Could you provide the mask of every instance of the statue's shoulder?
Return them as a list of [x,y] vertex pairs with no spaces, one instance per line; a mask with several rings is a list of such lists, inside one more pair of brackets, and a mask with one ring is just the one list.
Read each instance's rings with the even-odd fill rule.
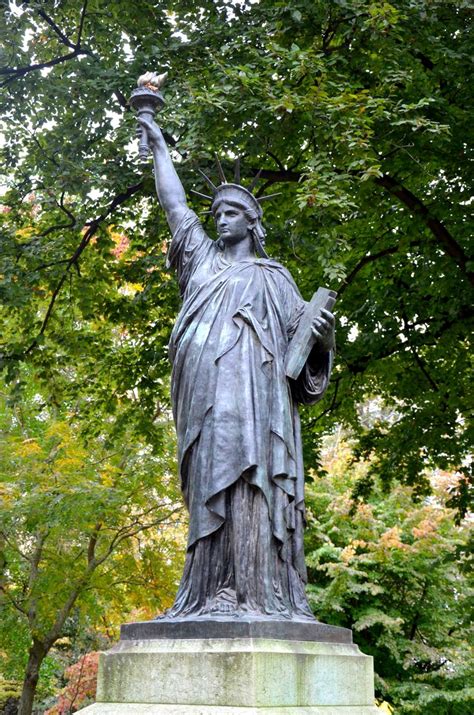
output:
[[291,284],[292,286],[296,287],[295,282],[289,270],[283,265],[277,261],[273,259],[269,258],[259,258],[258,261],[260,264],[264,266],[275,275]]
[[180,220],[176,222],[176,226],[173,234],[173,238],[176,238],[180,234],[187,231],[191,228],[199,228],[204,231],[202,223],[196,213],[190,208],[187,206],[183,208],[181,213]]
[[284,271],[288,272],[283,265],[274,259],[269,258],[257,257],[257,263],[270,269],[275,269],[279,271]]

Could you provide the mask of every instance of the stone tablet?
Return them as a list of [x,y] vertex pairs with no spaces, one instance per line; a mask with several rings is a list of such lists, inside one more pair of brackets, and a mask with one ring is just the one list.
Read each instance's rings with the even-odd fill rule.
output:
[[312,326],[314,319],[320,315],[323,308],[329,311],[331,311],[335,303],[337,295],[335,291],[325,288],[320,287],[313,296],[302,316],[297,329],[291,341],[286,355],[285,366],[286,376],[292,379],[297,379],[301,372],[308,358],[314,343],[314,339],[312,331]]

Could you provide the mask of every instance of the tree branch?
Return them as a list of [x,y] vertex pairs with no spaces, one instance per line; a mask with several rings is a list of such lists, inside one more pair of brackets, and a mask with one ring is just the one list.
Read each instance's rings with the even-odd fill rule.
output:
[[[120,543],[126,539],[131,538],[141,532],[146,531],[165,522],[174,514],[179,513],[182,509],[181,505],[164,516],[146,524],[140,524],[138,518],[126,527],[124,527],[117,532],[111,541],[108,548],[103,555],[95,560],[96,565],[100,565],[110,556]],[[156,509],[153,506],[149,511]]]
[[76,221],[75,217],[69,209],[64,205],[65,191],[63,191],[60,198],[59,206],[63,212],[67,215],[72,223],[71,226],[72,227],[74,226]]
[[84,0],[78,29],[78,33],[76,43],[76,47],[79,47],[81,43],[82,35],[86,13],[87,8],[88,0]]
[[[467,266],[469,259],[464,250],[448,230],[442,221],[436,218],[424,203],[408,189],[388,174],[374,178],[375,183],[381,186],[392,195],[397,197],[413,214],[421,218],[448,256],[453,259],[471,283],[474,285],[474,272],[469,270]],[[251,172],[254,177],[260,172],[260,177],[274,182],[299,182],[303,176],[300,172],[285,170],[277,170],[259,169],[252,167]]]
[[5,75],[7,78],[0,86],[5,86],[10,82],[23,76],[31,72],[49,68],[66,61],[81,55],[92,55],[91,51],[81,47],[81,42],[88,0],[84,0],[79,23],[76,43],[74,43],[65,35],[51,18],[40,8],[37,12],[53,30],[63,44],[70,48],[71,52],[51,60],[30,65],[18,68],[6,68],[0,69],[0,75]]
[[30,591],[38,575],[38,569],[39,565],[42,555],[44,544],[47,538],[49,531],[47,530],[42,532],[38,532],[36,538],[36,543],[35,548],[32,555],[29,559],[31,566],[28,587]]
[[125,539],[130,538],[142,531],[145,531],[165,521],[174,513],[181,509],[181,507],[170,512],[166,516],[144,525],[140,525],[135,529],[125,532],[117,539],[114,538],[105,553],[99,559],[95,556],[90,560],[88,560],[86,568],[82,576],[76,582],[63,605],[60,609],[54,623],[44,641],[50,648],[60,635],[65,622],[70,612],[82,590],[86,585],[95,570],[105,561],[109,558],[117,546]]
[[433,70],[435,65],[434,64],[432,60],[426,55],[422,52],[418,50],[414,50],[410,53],[417,59],[418,59],[427,70],[431,71]]
[[420,619],[422,614],[422,610],[425,604],[425,599],[429,588],[428,584],[428,580],[425,580],[422,589],[418,602],[421,606],[421,609],[416,611],[411,625],[410,627],[410,631],[407,638],[411,641],[413,641],[415,637]]
[[73,707],[73,706],[77,699],[80,689],[83,672],[85,663],[86,655],[84,655],[81,659],[80,671],[79,672],[75,687],[74,692],[67,705],[69,712],[73,712]]
[[0,534],[2,538],[9,547],[13,550],[20,555],[20,557],[29,562],[30,558],[30,557],[22,551],[21,550],[16,543],[12,543],[12,542],[4,531],[1,531]]
[[[432,388],[435,392],[439,392],[439,388],[437,384],[427,371],[425,363],[420,356],[416,348],[410,340],[408,342],[410,350],[415,358],[415,361],[420,370]],[[412,332],[412,327],[404,308],[402,312],[402,317],[404,325],[404,329],[407,333],[409,337]]]
[[[76,223],[76,219],[72,212],[64,206],[64,199],[65,193],[63,190],[59,204],[55,199],[55,202],[58,206],[66,215],[69,219],[69,222],[64,224],[59,224],[49,227],[39,234],[36,238],[40,237],[43,238],[53,232],[57,230],[63,229],[74,228]],[[66,260],[58,262],[67,262]]]
[[34,132],[36,130],[30,130],[29,133],[32,140],[38,147],[42,155],[46,157],[57,169],[61,169],[60,163],[56,160],[54,156],[49,155],[37,137]]
[[89,565],[95,558],[95,550],[98,538],[99,532],[102,526],[102,525],[99,521],[95,527],[93,533],[92,533],[88,544],[87,555],[87,561]]
[[71,267],[75,265],[83,252],[88,245],[103,221],[119,206],[125,202],[138,191],[142,188],[142,181],[116,196],[105,211],[97,218],[86,224],[88,227],[83,236],[74,254],[68,259],[64,273],[53,292],[40,329],[37,336],[26,350],[24,355],[29,354],[37,345],[38,338],[44,334],[49,320],[53,311],[56,300],[68,276]]
[[286,171],[284,166],[278,157],[271,151],[267,149],[266,154],[272,158],[278,166],[279,170],[284,172]]
[[334,390],[332,399],[330,405],[317,416],[308,422],[306,426],[309,428],[313,427],[317,422],[327,414],[331,413],[335,408],[336,410],[340,403],[341,402],[337,403],[337,399],[339,387],[339,384],[343,376],[339,375],[331,381],[334,386]]
[[434,391],[439,392],[439,388],[437,384],[434,380],[429,374],[422,359],[419,355],[415,347],[410,344],[410,349],[420,370],[423,374]]
[[398,341],[394,341],[391,343],[386,342],[384,349],[380,349],[377,353],[371,353],[367,355],[363,355],[351,362],[345,361],[348,370],[354,375],[364,373],[369,364],[392,356],[396,354],[407,345]]
[[88,51],[81,48],[77,48],[69,53],[51,60],[19,68],[14,68],[10,69],[8,68],[0,69],[0,75],[5,75],[8,77],[0,86],[4,86],[14,79],[17,79],[31,72],[49,68],[78,56],[89,53]]
[[7,601],[17,610],[24,616],[28,616],[28,612],[20,606],[17,602],[8,592],[5,586],[4,585],[0,585],[0,592],[2,592]]
[[28,590],[30,598],[30,603],[27,615],[29,623],[33,628],[36,618],[37,600],[33,593],[34,586],[39,574],[39,564],[42,556],[44,544],[50,531],[46,530],[45,531],[37,533],[35,548],[32,555],[29,560],[31,565],[28,583]]
[[366,265],[379,259],[387,255],[392,255],[398,251],[398,245],[393,247],[388,247],[374,254],[368,254],[361,258],[357,264],[344,280],[342,284],[338,288],[338,295],[340,296],[353,281],[358,272]]
[[72,49],[76,49],[77,45],[72,42],[60,29],[56,24],[43,9],[37,8],[38,13],[53,30],[60,39],[62,43]]
[[433,215],[425,204],[408,189],[388,174],[383,175],[374,179],[376,183],[384,188],[391,194],[397,197],[411,212],[411,213],[420,217],[443,248],[444,252],[454,260],[470,282],[474,285],[474,273],[467,268],[468,258],[463,249],[457,242],[442,222]]
[[250,170],[250,174],[254,177],[259,174],[261,179],[269,180],[273,183],[278,182],[299,182],[302,177],[302,173],[284,169],[280,170],[262,169],[251,167]]

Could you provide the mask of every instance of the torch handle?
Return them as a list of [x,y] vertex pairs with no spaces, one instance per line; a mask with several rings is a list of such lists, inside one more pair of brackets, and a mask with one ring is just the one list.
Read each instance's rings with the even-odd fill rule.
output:
[[[154,119],[155,113],[161,109],[164,104],[164,100],[161,94],[157,91],[153,91],[148,88],[140,86],[133,91],[129,101],[132,108],[136,110],[137,114],[137,118],[142,118],[151,123]],[[147,163],[150,150],[147,131],[146,128],[139,126],[137,133],[139,140],[139,158],[142,163]]]
[[[147,131],[144,127],[140,127],[141,133],[139,139],[139,145],[138,149],[139,157],[140,161],[144,163],[148,161],[150,150]],[[145,119],[150,122],[154,120],[154,113],[150,111],[144,110],[139,110],[137,116]]]

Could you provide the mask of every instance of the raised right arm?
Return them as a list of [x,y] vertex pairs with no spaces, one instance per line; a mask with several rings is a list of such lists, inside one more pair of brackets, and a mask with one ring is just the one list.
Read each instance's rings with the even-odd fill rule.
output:
[[156,190],[160,204],[165,212],[170,229],[173,235],[187,210],[186,196],[182,185],[172,161],[161,130],[155,123],[139,118],[140,125],[146,129],[153,156]]

